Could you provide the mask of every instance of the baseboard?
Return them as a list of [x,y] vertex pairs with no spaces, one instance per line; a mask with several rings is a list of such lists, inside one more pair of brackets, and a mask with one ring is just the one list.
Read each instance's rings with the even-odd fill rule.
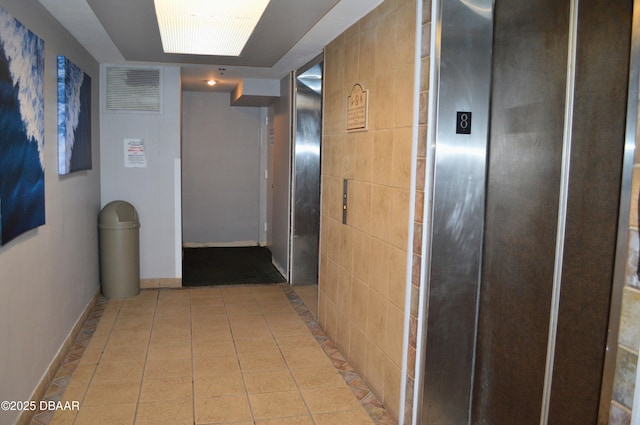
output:
[[[29,400],[39,403],[44,397],[50,385],[62,364],[64,359],[74,343],[84,324],[96,305],[100,295],[100,286],[94,295],[83,311],[60,348],[33,392]],[[37,411],[29,410],[23,410],[18,419],[15,425],[29,425]]]
[[208,242],[204,243],[190,242],[183,242],[183,248],[192,248],[215,247],[251,247],[261,245],[256,241],[235,241],[231,242]]
[[153,278],[149,279],[140,279],[140,289],[148,289],[171,288],[178,288],[182,287],[182,278]]

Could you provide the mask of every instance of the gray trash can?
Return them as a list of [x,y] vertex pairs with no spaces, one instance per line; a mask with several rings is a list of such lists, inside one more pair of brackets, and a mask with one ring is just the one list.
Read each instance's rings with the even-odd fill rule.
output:
[[100,213],[99,220],[100,262],[102,293],[106,298],[125,298],[137,295],[140,289],[139,230],[140,225],[137,212],[132,205],[124,201],[113,201],[106,205]]

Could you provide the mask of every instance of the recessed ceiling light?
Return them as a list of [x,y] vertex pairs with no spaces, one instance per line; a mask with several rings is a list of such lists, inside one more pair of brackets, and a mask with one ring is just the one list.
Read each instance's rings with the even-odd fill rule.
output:
[[216,85],[216,81],[214,80],[206,80],[207,85],[212,86]]
[[239,56],[270,0],[235,0],[227,1],[195,0],[154,0],[155,7],[164,53],[231,56]]

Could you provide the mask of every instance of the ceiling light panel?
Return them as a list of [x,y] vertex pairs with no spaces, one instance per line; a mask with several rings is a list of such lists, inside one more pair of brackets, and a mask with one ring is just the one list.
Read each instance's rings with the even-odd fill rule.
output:
[[270,0],[238,0],[224,1],[202,0],[154,0],[156,12],[163,48],[166,53],[231,56],[239,56],[268,4]]

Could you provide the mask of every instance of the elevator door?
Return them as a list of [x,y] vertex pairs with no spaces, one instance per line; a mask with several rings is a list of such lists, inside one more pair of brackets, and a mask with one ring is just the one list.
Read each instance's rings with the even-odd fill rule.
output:
[[[606,344],[616,242],[627,98],[632,7],[628,0],[511,0],[491,1],[442,0],[439,15],[440,43],[437,130],[434,137],[433,214],[424,353],[424,368],[420,423],[424,425],[481,424],[485,425],[596,424]],[[468,16],[482,15],[484,24],[493,30],[493,41],[487,53],[492,63],[485,82],[470,79],[452,82],[450,69],[478,73],[468,58],[478,57],[477,47],[449,29],[468,24]],[[488,132],[477,126],[475,104],[464,101],[472,92],[481,97],[489,86]],[[473,112],[471,135],[454,131],[455,114]],[[476,84],[467,91],[448,88]],[[476,181],[479,168],[486,172],[481,182]],[[472,136],[486,136],[484,145]],[[484,168],[468,159],[484,162]],[[464,55],[468,48],[475,56]],[[450,126],[450,135],[441,129]]]

